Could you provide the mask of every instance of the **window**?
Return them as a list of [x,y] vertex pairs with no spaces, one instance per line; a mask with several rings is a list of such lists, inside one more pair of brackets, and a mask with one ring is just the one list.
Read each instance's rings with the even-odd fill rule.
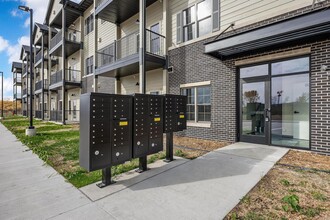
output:
[[182,12],[183,18],[183,40],[186,41],[190,40],[195,38],[195,17],[196,17],[195,12],[195,6],[193,6],[187,9]]
[[94,65],[93,64],[94,60],[93,62],[93,56],[92,56],[86,59],[86,75],[92,74],[93,72]]
[[85,35],[87,35],[94,30],[94,16],[92,13],[90,16],[85,19]]
[[187,97],[187,120],[197,122],[210,122],[211,120],[211,87],[209,86],[199,86],[197,87],[185,88],[181,90],[181,94],[186,95]]
[[176,33],[177,39],[177,43],[185,42],[210,33],[219,29],[219,0],[205,0],[197,3],[177,14],[177,35]]

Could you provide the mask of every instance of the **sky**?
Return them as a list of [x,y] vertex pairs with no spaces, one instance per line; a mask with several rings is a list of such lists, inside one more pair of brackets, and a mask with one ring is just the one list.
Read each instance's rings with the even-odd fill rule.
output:
[[[11,69],[11,65],[13,61],[19,61],[19,57],[22,44],[29,45],[29,37],[30,33],[29,22],[29,13],[18,10],[18,5],[26,5],[34,10],[34,22],[43,23],[44,21],[47,8],[49,0],[0,0],[0,71],[4,72],[4,100],[13,100],[13,82]],[[1,89],[0,94],[1,96]]]

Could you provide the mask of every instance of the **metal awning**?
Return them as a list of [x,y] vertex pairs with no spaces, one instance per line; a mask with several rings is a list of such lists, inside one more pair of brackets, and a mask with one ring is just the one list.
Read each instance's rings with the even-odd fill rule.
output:
[[232,36],[212,41],[205,44],[205,53],[220,58],[225,56],[229,56],[256,50],[272,46],[275,46],[298,40],[306,39],[320,35],[330,34],[330,10],[324,10],[322,11],[315,12],[290,19],[265,26],[249,31]]

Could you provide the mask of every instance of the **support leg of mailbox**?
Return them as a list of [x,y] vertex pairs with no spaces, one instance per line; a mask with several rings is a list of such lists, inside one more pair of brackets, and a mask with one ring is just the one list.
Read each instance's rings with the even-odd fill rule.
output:
[[136,172],[141,173],[145,171],[147,171],[147,156],[142,156],[144,157],[140,157],[139,160],[139,167],[136,171]]
[[166,159],[163,161],[167,162],[170,162],[174,160],[173,157],[173,132],[169,132],[171,133],[166,133]]
[[102,169],[102,182],[96,185],[100,188],[102,188],[112,184],[115,183],[115,182],[111,180],[111,167],[107,167],[107,168]]

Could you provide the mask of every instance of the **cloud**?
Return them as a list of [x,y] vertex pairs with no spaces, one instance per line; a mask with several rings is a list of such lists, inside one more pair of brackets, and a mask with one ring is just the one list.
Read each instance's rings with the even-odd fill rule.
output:
[[13,17],[20,17],[21,18],[23,16],[21,12],[17,9],[14,9],[10,12]]
[[[4,100],[12,100],[13,92],[13,81],[12,77],[8,77],[7,79],[5,76],[3,84],[4,86],[3,90],[4,94]],[[1,89],[0,91],[0,97],[1,95]],[[1,80],[0,78],[0,82],[1,84]]]
[[9,44],[8,40],[4,39],[1,35],[0,37],[0,52],[4,51],[8,48]]
[[[49,0],[21,0],[21,3],[33,9],[34,22],[43,23],[45,18],[46,13]],[[27,18],[24,23],[25,28],[26,27],[29,27],[30,23],[30,18]]]
[[29,36],[23,36],[18,39],[16,44],[12,45],[9,45],[7,49],[8,61],[9,65],[10,64],[14,61],[19,61],[21,49],[22,45],[28,45],[30,44],[29,39],[30,39]]

